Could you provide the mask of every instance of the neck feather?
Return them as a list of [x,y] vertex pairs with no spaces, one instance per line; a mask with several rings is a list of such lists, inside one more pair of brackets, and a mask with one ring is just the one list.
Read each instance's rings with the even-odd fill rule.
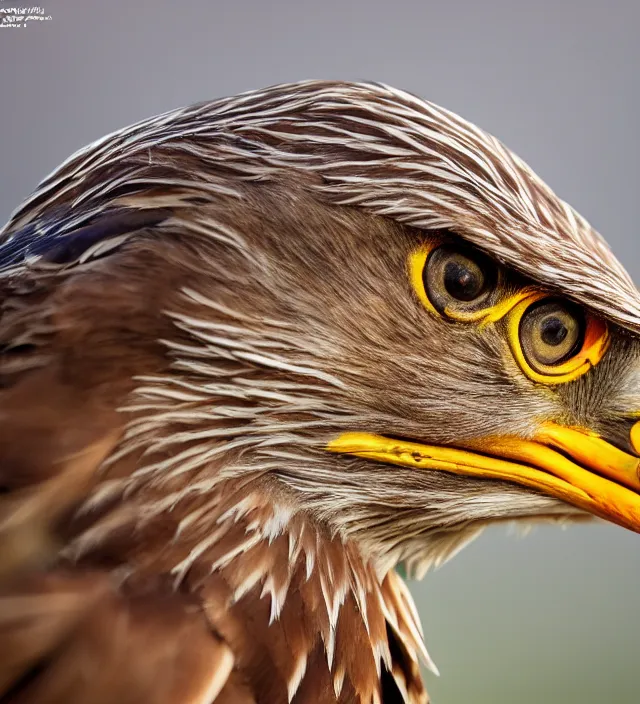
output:
[[214,493],[180,501],[161,513],[151,509],[146,496],[130,496],[128,503],[138,503],[134,510],[118,515],[111,512],[79,536],[68,553],[77,561],[97,559],[105,551],[111,554],[121,544],[117,536],[126,533],[129,553],[120,557],[132,571],[127,578],[132,584],[160,573],[170,576],[175,589],[197,596],[213,628],[228,642],[248,680],[272,702],[382,702],[386,698],[416,704],[428,701],[419,670],[420,659],[434,670],[424,646],[418,617],[407,587],[393,570],[381,577],[371,563],[363,557],[355,543],[334,536],[267,487],[257,488],[255,484],[234,480],[218,485]]

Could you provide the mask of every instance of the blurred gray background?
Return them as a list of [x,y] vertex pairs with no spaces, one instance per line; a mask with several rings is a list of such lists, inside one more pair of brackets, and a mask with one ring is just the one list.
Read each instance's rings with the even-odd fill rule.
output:
[[[638,222],[640,144],[637,136],[640,87],[638,83],[640,2],[606,0],[466,0],[109,0],[36,0],[52,20],[16,29],[0,29],[0,218],[3,222],[42,177],[75,149],[125,124],[180,105],[286,81],[308,78],[372,79],[404,88],[455,111],[501,138],[603,233],[636,280],[640,281]],[[640,648],[640,536],[606,525],[593,524],[564,530],[542,526],[524,539],[508,535],[504,528],[490,530],[451,562],[413,587],[423,619],[429,651],[441,670],[441,678],[427,678],[434,704],[637,704],[640,700],[639,664]],[[0,0],[0,7],[16,6],[17,0]]]

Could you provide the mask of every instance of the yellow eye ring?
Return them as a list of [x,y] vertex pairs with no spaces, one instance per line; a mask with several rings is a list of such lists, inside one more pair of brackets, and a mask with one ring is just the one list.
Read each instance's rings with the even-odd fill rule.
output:
[[[409,278],[416,295],[425,308],[438,317],[443,317],[452,321],[464,323],[477,323],[484,325],[500,320],[515,304],[522,296],[522,292],[496,302],[492,305],[473,311],[464,311],[446,307],[440,311],[435,308],[426,290],[424,280],[424,272],[427,261],[431,253],[443,243],[440,239],[434,239],[433,241],[423,244],[410,254],[408,262]],[[497,279],[494,284],[497,288],[500,284],[501,273],[499,268],[496,273]]]
[[438,317],[464,323],[477,323],[480,329],[504,319],[510,350],[518,365],[528,378],[535,382],[548,385],[564,384],[581,376],[598,363],[607,351],[610,343],[610,337],[606,322],[585,312],[581,335],[580,347],[571,357],[557,364],[542,364],[536,360],[536,368],[529,362],[523,348],[521,337],[521,324],[523,317],[536,302],[554,298],[549,294],[527,286],[512,294],[494,300],[493,305],[478,310],[468,311],[456,310],[446,307],[440,311],[436,309],[425,289],[424,272],[430,254],[442,243],[438,237],[433,240],[423,244],[411,253],[408,260],[408,268],[409,278],[415,293],[426,309]]
[[426,292],[423,280],[423,273],[427,259],[432,250],[441,243],[438,241],[434,241],[422,245],[410,254],[408,262],[409,276],[412,287],[421,302],[430,312],[439,317],[440,315],[431,302]]
[[570,358],[560,364],[552,366],[540,365],[542,371],[534,369],[527,359],[522,346],[521,335],[520,331],[522,318],[535,302],[548,298],[548,294],[540,292],[532,292],[513,307],[506,319],[508,341],[513,355],[521,369],[532,381],[549,385],[566,383],[575,379],[587,372],[601,360],[608,348],[610,341],[607,325],[603,320],[587,314],[585,320],[585,328],[582,343],[579,350]]

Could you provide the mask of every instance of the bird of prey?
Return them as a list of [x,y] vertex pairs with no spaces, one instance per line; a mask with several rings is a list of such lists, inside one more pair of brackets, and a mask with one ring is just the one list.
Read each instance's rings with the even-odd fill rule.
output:
[[600,236],[499,141],[450,112],[399,90],[376,84],[309,81],[282,85],[169,112],[111,134],[71,156],[15,211],[0,238],[0,701],[4,704],[299,704],[428,702],[419,666],[431,666],[410,594],[395,567],[419,576],[453,554],[491,522],[545,520],[567,522],[594,516],[640,531],[640,294]]

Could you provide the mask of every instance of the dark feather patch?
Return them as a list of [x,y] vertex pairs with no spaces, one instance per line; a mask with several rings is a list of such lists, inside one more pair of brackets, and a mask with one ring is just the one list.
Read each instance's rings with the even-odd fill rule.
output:
[[36,221],[9,235],[0,246],[0,268],[8,267],[19,263],[30,257],[40,257],[44,261],[57,264],[67,264],[75,261],[85,252],[98,243],[159,224],[169,216],[169,211],[158,209],[141,210],[129,208],[119,208],[106,211],[84,220],[75,213],[62,211],[53,212],[46,221]]

